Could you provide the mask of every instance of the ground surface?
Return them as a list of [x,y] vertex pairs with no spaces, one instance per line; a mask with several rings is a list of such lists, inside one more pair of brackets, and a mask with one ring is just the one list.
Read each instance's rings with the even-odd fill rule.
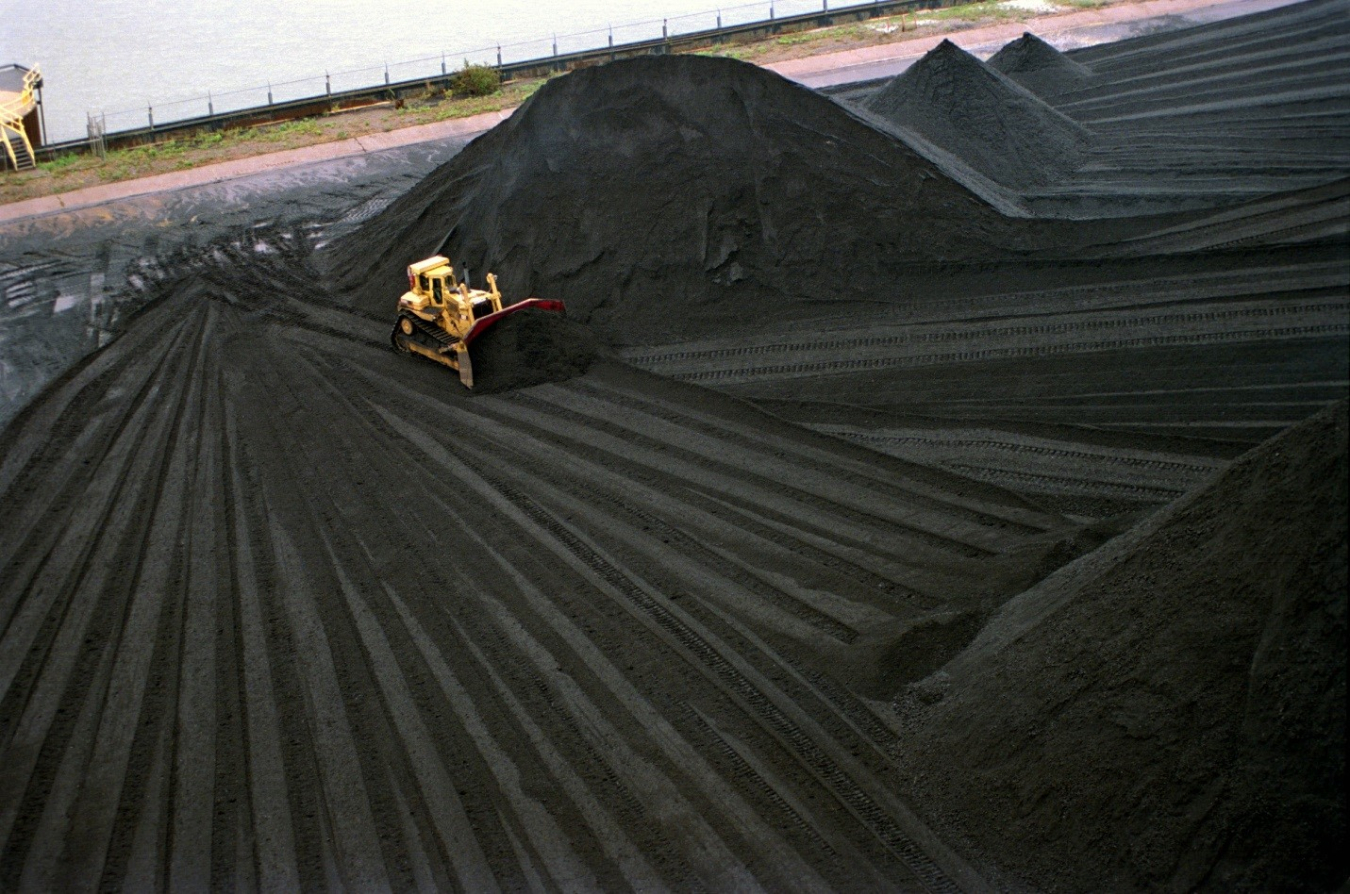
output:
[[[941,759],[964,709],[978,713],[997,743],[1010,699],[976,672],[990,640],[1042,593],[1114,554],[1139,574],[1105,578],[1104,591],[1166,613],[1179,559],[1144,546],[1185,547],[1174,500],[1241,522],[1203,559],[1247,582],[1264,573],[1308,599],[1250,605],[1249,628],[1279,614],[1274,645],[1311,628],[1331,644],[1316,662],[1188,625],[1179,648],[1205,650],[1223,693],[1248,685],[1327,695],[1274,705],[1302,741],[1344,737],[1344,551],[1261,549],[1283,506],[1344,506],[1344,421],[1231,461],[1347,394],[1347,71],[1346,4],[1325,2],[1069,55],[1094,78],[1088,86],[1042,77],[1033,98],[1091,132],[1082,163],[1055,185],[1001,182],[941,142],[961,91],[933,90],[919,114],[896,122],[720,60],[681,60],[597,69],[549,84],[511,124],[462,153],[442,145],[9,228],[6,337],[20,347],[0,468],[0,890],[311,888],[455,890],[971,890],[1253,886],[1317,891],[1350,870],[1325,842],[1344,840],[1344,801],[1322,798],[1317,828],[1290,827],[1311,862],[1290,871],[1259,853],[1198,852],[1169,867],[1161,856],[1186,850],[1185,823],[1163,823],[1104,858],[1051,823],[1010,838],[1001,804],[1086,830],[1140,787],[1100,785],[1053,721],[1056,698],[1018,718],[1018,761],[987,798]],[[466,395],[448,371],[388,350],[389,309],[409,255],[438,249],[502,272],[506,291],[564,298],[605,355],[581,376],[497,395]],[[1096,634],[1072,614],[1030,636],[1029,683],[1054,694],[1110,688],[1121,663],[1061,658]],[[1111,767],[1188,816],[1205,816],[1219,770],[1202,759],[1178,775],[1146,738]],[[1280,811],[1344,780],[1343,748],[1274,788]],[[1233,714],[1151,688],[1148,715],[1235,722]],[[1242,802],[1213,818],[1218,838],[1282,813]],[[1127,624],[1170,686],[1178,643]],[[916,83],[1004,82],[952,59]],[[1265,768],[1298,753],[1256,714]],[[1035,770],[1041,746],[1066,768],[1059,790]],[[1101,746],[1121,713],[1073,728]]]

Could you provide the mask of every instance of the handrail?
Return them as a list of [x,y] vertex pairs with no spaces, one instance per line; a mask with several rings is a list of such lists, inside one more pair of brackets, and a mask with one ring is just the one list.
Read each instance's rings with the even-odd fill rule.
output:
[[0,104],[0,142],[4,142],[4,147],[11,164],[17,169],[19,165],[7,131],[13,130],[21,138],[31,159],[33,155],[33,149],[22,123],[24,118],[34,105],[34,95],[37,83],[41,79],[40,68],[35,64],[24,76],[22,89],[17,98]]
[[13,121],[21,121],[33,105],[34,99],[35,85],[41,78],[40,69],[36,65],[28,71],[23,78],[23,87],[18,97],[0,105],[0,121],[6,122]]

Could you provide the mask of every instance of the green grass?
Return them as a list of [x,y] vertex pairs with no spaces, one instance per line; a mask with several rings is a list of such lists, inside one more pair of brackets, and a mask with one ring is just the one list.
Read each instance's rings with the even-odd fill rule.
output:
[[80,163],[89,161],[86,155],[68,154],[47,161],[39,162],[37,166],[39,169],[54,173],[78,167]]
[[822,41],[835,35],[837,28],[826,28],[788,34],[777,37],[774,42],[777,46],[793,46],[806,45]]
[[693,52],[697,55],[702,55],[734,59],[742,61],[753,61],[770,53],[780,46],[776,41],[788,39],[797,35],[785,35],[777,39],[751,42],[747,43],[733,43],[714,46]]
[[92,156],[65,156],[39,165],[43,169],[55,175],[67,170],[96,169],[101,181],[110,182],[143,175],[150,172],[158,163],[169,163],[175,171],[189,169],[203,162],[199,154],[205,150],[226,149],[241,144],[282,142],[296,136],[322,136],[326,132],[317,120],[304,119],[265,126],[195,134],[131,148],[110,150],[105,160]]
[[279,142],[294,136],[316,136],[324,134],[324,129],[316,119],[300,119],[276,124],[223,132],[222,136],[227,138],[240,133],[239,140],[261,140],[267,142]]
[[406,106],[399,110],[399,114],[408,118],[410,123],[421,124],[468,117],[487,112],[498,111],[519,105],[531,96],[545,83],[547,78],[509,83],[493,95],[452,98],[447,97],[427,103]]

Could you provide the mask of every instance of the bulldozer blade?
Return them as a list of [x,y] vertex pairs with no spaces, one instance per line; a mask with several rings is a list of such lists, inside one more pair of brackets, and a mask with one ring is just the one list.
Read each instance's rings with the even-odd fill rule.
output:
[[461,383],[471,391],[474,385],[472,364],[468,347],[465,343],[455,346],[456,363]]
[[503,309],[479,319],[464,337],[464,344],[469,344],[498,322],[522,310],[532,308],[565,315],[565,306],[562,300],[529,298],[503,308]]

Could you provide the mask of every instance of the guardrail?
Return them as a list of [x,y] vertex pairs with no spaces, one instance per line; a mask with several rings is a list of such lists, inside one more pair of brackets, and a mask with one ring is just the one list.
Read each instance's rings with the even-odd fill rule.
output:
[[[843,21],[856,21],[951,5],[959,0],[834,0],[762,0],[756,3],[672,18],[596,30],[510,46],[498,46],[298,80],[114,113],[90,114],[88,138],[47,145],[38,151],[44,157],[101,148],[140,144],[184,133],[292,119],[406,96],[432,88],[445,88],[461,65],[480,64],[499,70],[504,80],[543,75],[601,61],[693,49],[741,39],[828,26]],[[145,123],[118,128],[133,115]],[[645,31],[652,32],[642,39],[618,40]],[[530,48],[546,50],[532,57],[524,52]],[[351,85],[361,75],[366,83]]]

